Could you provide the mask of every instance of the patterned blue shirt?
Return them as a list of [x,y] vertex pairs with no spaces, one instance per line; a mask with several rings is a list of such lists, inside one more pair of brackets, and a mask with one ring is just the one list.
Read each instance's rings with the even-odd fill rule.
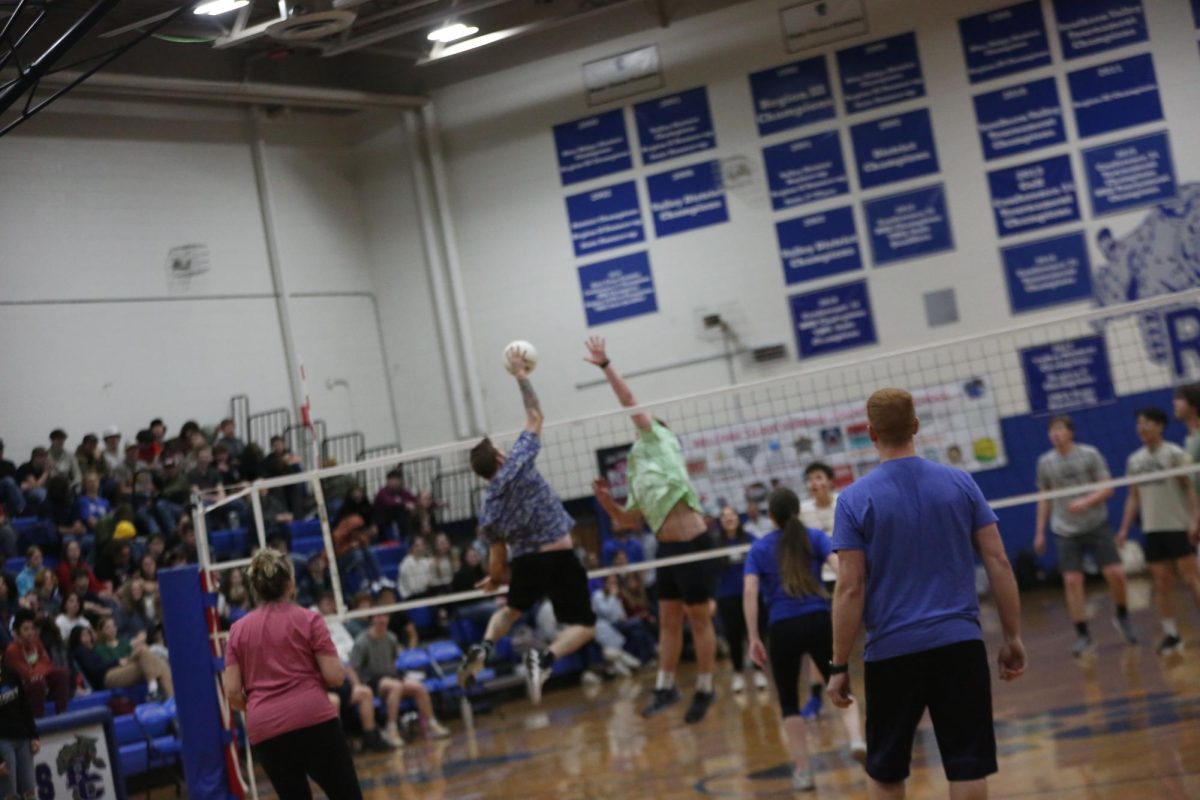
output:
[[540,449],[540,441],[536,434],[525,430],[519,437],[507,455],[505,462],[486,488],[479,520],[489,543],[504,543],[509,546],[511,559],[535,552],[569,534],[575,522],[567,513],[557,495],[538,471],[534,463]]

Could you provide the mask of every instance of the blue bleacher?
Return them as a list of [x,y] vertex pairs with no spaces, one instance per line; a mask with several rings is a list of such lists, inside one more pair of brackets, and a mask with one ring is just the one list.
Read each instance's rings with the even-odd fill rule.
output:
[[209,533],[210,545],[215,556],[219,559],[228,559],[243,556],[248,552],[247,529],[230,529],[228,530],[216,530]]
[[175,717],[175,707],[172,701],[163,704],[149,703],[136,706],[134,713],[115,716],[113,722],[123,771],[126,776],[134,776],[153,770],[165,768],[174,768],[180,763],[181,743],[174,729]]

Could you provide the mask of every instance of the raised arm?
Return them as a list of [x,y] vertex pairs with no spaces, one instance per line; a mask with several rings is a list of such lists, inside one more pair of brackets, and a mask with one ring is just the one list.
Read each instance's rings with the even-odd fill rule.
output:
[[596,498],[605,512],[609,515],[616,530],[637,530],[643,525],[643,515],[638,511],[625,509],[612,497],[610,488],[606,480],[602,478],[593,481],[593,487]]
[[[583,360],[600,368],[603,372],[619,401],[623,407],[636,407],[637,402],[631,390],[624,380],[611,364],[606,352],[605,340],[600,337],[591,337],[585,342],[589,354]],[[649,430],[651,426],[651,417],[644,413],[637,413],[633,415],[633,423],[640,430]]]
[[509,352],[508,358],[509,370],[517,380],[526,413],[526,430],[540,437],[544,420],[539,400],[528,377],[524,350],[514,349]]

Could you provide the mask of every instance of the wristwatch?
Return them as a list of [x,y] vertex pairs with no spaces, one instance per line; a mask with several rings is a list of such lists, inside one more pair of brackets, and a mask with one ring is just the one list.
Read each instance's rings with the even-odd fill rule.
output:
[[831,661],[829,665],[829,672],[831,676],[833,675],[844,674],[848,673],[848,664],[836,664]]

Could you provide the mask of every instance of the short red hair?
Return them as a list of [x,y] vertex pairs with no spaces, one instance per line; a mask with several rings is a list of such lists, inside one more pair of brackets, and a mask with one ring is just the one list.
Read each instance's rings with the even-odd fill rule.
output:
[[901,446],[908,443],[916,433],[917,419],[913,399],[911,393],[899,388],[886,388],[877,391],[871,395],[867,402],[867,413],[870,426],[880,443],[886,446]]

